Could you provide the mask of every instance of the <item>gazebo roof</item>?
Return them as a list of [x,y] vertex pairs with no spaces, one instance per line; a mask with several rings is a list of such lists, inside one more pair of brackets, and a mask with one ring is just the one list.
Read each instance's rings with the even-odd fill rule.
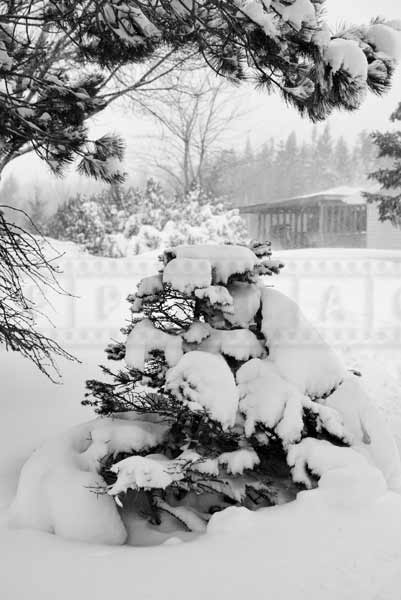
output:
[[273,208],[307,208],[319,206],[323,203],[337,205],[345,204],[350,205],[362,205],[366,204],[366,200],[363,195],[364,189],[344,186],[338,187],[309,194],[297,196],[265,203],[260,203],[248,206],[243,206],[239,209],[241,213],[260,213],[267,212]]

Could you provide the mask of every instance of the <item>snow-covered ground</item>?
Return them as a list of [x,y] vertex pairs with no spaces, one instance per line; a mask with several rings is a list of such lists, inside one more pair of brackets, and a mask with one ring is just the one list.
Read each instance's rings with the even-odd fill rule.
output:
[[[184,543],[174,537],[162,545],[144,548],[125,546],[117,548],[71,542],[41,532],[7,529],[6,510],[14,495],[21,466],[31,452],[49,436],[90,418],[92,412],[80,406],[86,379],[98,376],[97,364],[105,362],[103,348],[111,338],[116,338],[128,315],[127,294],[135,291],[137,279],[155,272],[156,254],[143,255],[132,259],[101,259],[81,255],[72,245],[65,245],[66,255],[61,261],[64,274],[62,284],[76,297],[52,297],[52,318],[58,340],[77,356],[83,363],[62,363],[63,383],[55,386],[16,354],[0,353],[1,396],[0,413],[0,596],[6,600],[84,599],[93,594],[99,600],[132,593],[138,598],[153,600],[163,595],[167,599],[218,597],[236,600],[253,590],[254,595],[313,600],[398,600],[401,596],[401,497],[390,492],[358,509],[322,501],[321,492],[304,492],[295,503],[250,514],[246,509],[230,509],[213,518],[207,535]],[[297,301],[305,313],[320,329],[326,338],[343,356],[350,368],[361,370],[363,380],[375,403],[385,416],[401,448],[401,252],[329,249],[279,252],[287,265],[279,277],[268,280]]]

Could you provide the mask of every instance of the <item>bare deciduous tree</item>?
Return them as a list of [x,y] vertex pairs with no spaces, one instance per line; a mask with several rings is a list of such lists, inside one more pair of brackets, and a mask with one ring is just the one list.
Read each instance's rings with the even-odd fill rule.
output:
[[[159,131],[157,138],[163,142],[154,145],[151,153],[146,154],[146,160],[155,164],[166,176],[175,189],[186,194],[194,183],[202,186],[208,162],[219,149],[230,124],[242,116],[241,102],[232,100],[232,86],[203,68],[195,67],[170,74],[161,81],[159,86],[149,87],[140,94],[128,94],[134,110],[139,108],[144,114],[151,117],[158,125]],[[158,152],[154,150],[158,146]]]

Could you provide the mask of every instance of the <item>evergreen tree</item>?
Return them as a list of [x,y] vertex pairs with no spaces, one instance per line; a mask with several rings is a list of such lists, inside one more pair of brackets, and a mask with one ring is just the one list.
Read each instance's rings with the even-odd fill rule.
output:
[[[383,221],[389,220],[394,224],[400,226],[401,222],[401,130],[382,133],[376,131],[372,137],[378,149],[378,158],[385,158],[391,160],[391,164],[386,168],[381,168],[371,173],[369,177],[379,183],[382,187],[382,191],[378,193],[366,193],[365,195],[370,202],[375,202],[378,204],[379,218]],[[401,102],[391,117],[391,121],[396,122],[401,121]]]
[[286,142],[280,145],[276,155],[275,168],[275,177],[277,178],[278,190],[277,198],[289,198],[295,195],[301,191],[299,177],[299,156],[296,136],[295,132],[292,132],[287,139]]
[[357,178],[358,173],[355,169],[355,165],[352,160],[348,145],[342,136],[337,141],[335,145],[333,158],[334,164],[334,171],[336,179],[336,183],[340,185],[353,183]]
[[89,252],[93,254],[102,255],[106,255],[107,240],[105,222],[105,216],[99,203],[91,199],[82,198],[79,194],[68,199],[60,205],[55,213],[49,220],[47,228],[47,234],[56,239],[68,241],[72,241],[83,246]]
[[299,155],[298,159],[300,167],[299,173],[300,183],[300,194],[306,194],[315,191],[314,188],[312,175],[313,171],[313,167],[314,153],[313,148],[311,143],[304,142],[301,146],[299,151]]
[[[139,282],[137,293],[128,298],[133,322],[123,331],[127,336],[125,343],[112,343],[106,350],[109,360],[124,361],[126,366],[116,371],[103,367],[108,382],[87,381],[88,392],[85,404],[93,406],[98,414],[119,416],[126,411],[128,419],[140,415],[148,420],[149,433],[162,422],[166,429],[163,439],[133,452],[128,450],[108,459],[100,471],[110,486],[108,491],[124,502],[126,493],[135,490],[131,499],[139,512],[154,523],[160,524],[162,511],[173,515],[190,530],[200,521],[206,522],[210,514],[231,504],[256,508],[286,501],[294,497],[300,477],[290,471],[289,446],[306,437],[324,439],[338,445],[348,444],[339,413],[318,402],[342,382],[343,371],[333,353],[299,314],[295,304],[270,287],[260,287],[258,277],[279,272],[282,265],[271,259],[269,244],[260,244],[250,249],[244,246],[180,246],[164,253],[161,272]],[[299,335],[289,352],[287,335],[295,322],[300,326]],[[298,362],[302,354],[302,367],[295,369],[289,364],[299,342]],[[289,322],[279,320],[277,309],[284,301]],[[313,337],[312,347],[302,347],[304,335]],[[311,473],[302,481],[313,486]]]
[[314,155],[312,177],[314,187],[314,191],[318,191],[329,188],[336,184],[336,175],[334,167],[334,160],[333,141],[329,125],[326,125],[321,135],[317,137],[316,145],[314,151]]
[[369,175],[378,165],[383,166],[390,161],[386,158],[378,159],[378,149],[376,144],[375,144],[371,134],[366,131],[362,131],[358,136],[353,156],[353,162],[358,178],[359,182],[367,182]]
[[272,5],[258,0],[250,3],[234,0],[196,2],[128,3],[98,0],[51,2],[15,0],[1,3],[0,14],[0,172],[10,160],[33,150],[58,174],[78,156],[80,171],[110,182],[119,182],[122,177],[120,161],[122,154],[122,142],[112,135],[96,140],[90,140],[85,124],[87,120],[125,93],[139,88],[150,79],[147,75],[121,89],[110,91],[106,86],[124,66],[156,59],[151,68],[151,81],[159,74],[160,60],[167,72],[172,68],[164,62],[178,55],[177,63],[191,50],[219,74],[235,82],[251,78],[268,91],[277,90],[284,99],[315,120],[322,120],[335,108],[355,109],[360,105],[368,88],[379,94],[389,87],[396,57],[391,55],[392,40],[397,34],[391,23],[376,22],[367,27],[344,30],[332,37],[323,17],[323,3],[300,0],[290,3],[279,0]]

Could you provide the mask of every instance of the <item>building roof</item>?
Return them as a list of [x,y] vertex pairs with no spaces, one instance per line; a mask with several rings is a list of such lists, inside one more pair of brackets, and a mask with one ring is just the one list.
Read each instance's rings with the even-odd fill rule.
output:
[[304,208],[321,205],[322,203],[329,204],[337,204],[362,205],[366,204],[366,200],[363,195],[364,188],[342,186],[325,190],[314,193],[263,203],[240,207],[240,213],[253,213],[266,212],[272,208]]

